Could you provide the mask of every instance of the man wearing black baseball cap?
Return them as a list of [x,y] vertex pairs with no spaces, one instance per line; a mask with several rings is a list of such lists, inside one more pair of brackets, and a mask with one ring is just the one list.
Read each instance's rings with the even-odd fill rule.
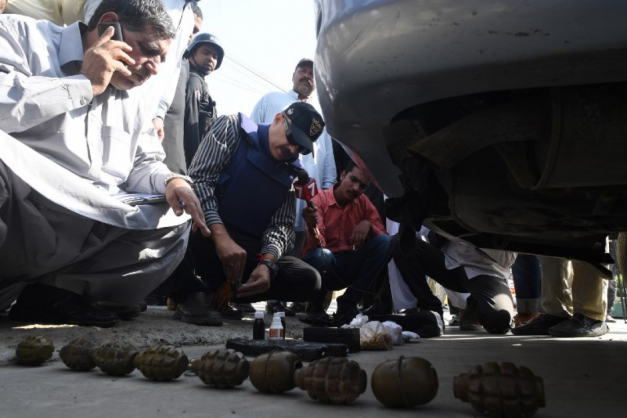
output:
[[314,149],[313,142],[321,135],[324,125],[324,123],[316,110],[309,104],[302,102],[296,102],[289,106],[283,113],[285,118],[285,122],[287,126],[286,132],[287,140],[299,146],[299,153],[305,155],[313,153]]
[[236,286],[233,302],[249,303],[271,299],[306,301],[319,292],[321,280],[316,270],[298,258],[284,255],[293,245],[296,198],[293,187],[294,175],[300,168],[297,156],[313,152],[313,145],[323,131],[324,123],[320,114],[310,104],[297,102],[276,114],[271,124],[256,124],[242,114],[218,117],[203,140],[189,170],[189,175],[193,178],[207,224],[212,233],[211,239],[193,233],[189,243],[196,265],[195,274],[201,281],[193,277],[180,281],[169,295],[177,304],[175,319],[199,325],[222,325],[222,315],[216,310],[214,294],[227,282]]

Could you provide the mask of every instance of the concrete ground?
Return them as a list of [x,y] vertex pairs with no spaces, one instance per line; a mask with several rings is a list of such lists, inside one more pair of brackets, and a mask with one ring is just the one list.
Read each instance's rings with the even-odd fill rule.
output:
[[[173,321],[165,309],[152,307],[137,320],[119,325],[109,330],[86,328],[20,328],[18,324],[0,317],[0,354],[4,353],[4,361],[0,361],[0,418],[140,417],[288,417],[318,417],[327,414],[341,414],[342,418],[394,416],[453,417],[479,417],[470,406],[453,397],[453,378],[473,366],[490,361],[507,362],[526,366],[543,379],[547,406],[538,410],[537,417],[623,417],[627,404],[625,399],[627,360],[627,327],[622,320],[610,326],[611,332],[601,338],[563,339],[540,337],[492,336],[484,332],[462,332],[456,327],[447,327],[445,335],[436,338],[417,340],[389,351],[356,353],[348,356],[367,372],[369,379],[376,366],[387,359],[396,359],[400,356],[420,356],[431,362],[437,371],[440,385],[436,398],[429,404],[409,410],[396,410],[383,407],[375,398],[369,387],[351,406],[337,406],[319,404],[298,388],[281,395],[260,394],[247,379],[243,385],[229,390],[218,390],[207,387],[195,376],[189,373],[172,382],[158,383],[147,380],[137,370],[125,377],[109,377],[97,369],[84,373],[69,371],[59,359],[57,350],[70,339],[82,334],[97,339],[116,337],[132,341],[142,348],[160,340],[180,345],[190,358],[196,358],[210,350],[224,347],[223,343],[209,343],[216,339],[251,335],[250,321],[230,321],[220,328],[195,327]],[[57,349],[51,360],[38,367],[27,367],[15,364],[13,356],[17,339],[27,335],[51,335]],[[302,333],[302,325],[296,318],[288,318],[288,335],[295,337]],[[187,343],[181,344],[183,334],[188,334]]]

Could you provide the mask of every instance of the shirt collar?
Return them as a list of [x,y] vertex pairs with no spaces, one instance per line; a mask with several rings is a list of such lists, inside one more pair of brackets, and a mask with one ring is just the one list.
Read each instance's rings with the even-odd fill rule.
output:
[[62,68],[71,63],[82,63],[84,56],[82,40],[82,33],[87,30],[87,26],[81,22],[75,22],[75,23],[64,28],[61,35],[61,39],[59,51],[59,63]]
[[[293,98],[297,101],[301,101],[299,98],[299,94],[295,91],[293,90],[291,90],[287,93]],[[303,101],[304,102],[309,102],[310,98],[309,96],[308,98]]]
[[334,194],[335,189],[339,186],[339,184],[341,183],[337,182],[332,187],[330,191],[332,192],[328,194],[328,195],[329,206],[335,205],[339,206],[339,205],[336,200]]

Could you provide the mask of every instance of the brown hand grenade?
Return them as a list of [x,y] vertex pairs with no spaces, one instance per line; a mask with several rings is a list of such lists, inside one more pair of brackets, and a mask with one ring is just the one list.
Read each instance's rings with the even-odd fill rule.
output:
[[408,408],[413,406],[426,404],[435,398],[438,390],[438,377],[436,371],[428,360],[418,357],[401,357],[397,360],[388,360],[378,365],[373,372],[371,379],[371,386],[374,396],[385,406],[397,408]]
[[96,367],[96,364],[92,356],[92,352],[96,345],[92,341],[79,338],[71,341],[66,345],[61,348],[59,355],[65,365],[71,369],[77,371],[89,371]]
[[212,387],[221,388],[230,388],[242,384],[249,374],[249,363],[242,353],[229,349],[219,350],[206,353],[199,359],[192,361],[191,369],[204,383]]
[[266,393],[282,393],[293,389],[296,385],[294,378],[294,370],[304,367],[302,362],[297,354],[287,351],[274,350],[269,353],[261,354],[251,363],[250,370],[250,380],[254,387],[261,392]]
[[545,399],[543,381],[540,377],[536,377],[528,368],[524,367],[517,368],[514,364],[505,362],[501,364],[491,362],[483,365],[476,366],[470,369],[468,373],[464,373],[454,378],[454,396],[465,402],[469,402],[476,411],[495,417],[513,418],[533,416],[539,407],[545,407]]
[[296,384],[299,388],[306,391],[312,399],[325,403],[338,404],[348,404],[354,402],[360,394],[366,390],[367,384],[367,376],[364,370],[362,370],[357,362],[340,357],[327,357],[310,363],[306,368],[297,369],[294,376]]
[[38,366],[44,363],[47,359],[51,358],[54,351],[54,345],[51,339],[41,336],[30,336],[19,343],[16,349],[16,358],[19,363],[31,366]]
[[143,351],[134,358],[134,365],[146,378],[156,381],[169,381],[178,378],[187,370],[189,361],[187,356],[172,346],[157,344]]
[[105,373],[112,376],[123,376],[132,372],[135,368],[134,363],[134,359],[138,352],[137,348],[131,344],[123,341],[111,341],[104,343],[92,351],[92,356],[97,366]]

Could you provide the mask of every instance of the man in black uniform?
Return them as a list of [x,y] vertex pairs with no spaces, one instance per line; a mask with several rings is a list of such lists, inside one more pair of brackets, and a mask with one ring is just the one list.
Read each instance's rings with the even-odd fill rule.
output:
[[219,68],[224,57],[224,51],[217,37],[207,33],[196,35],[183,56],[189,60],[190,76],[187,84],[184,126],[184,145],[186,162],[189,167],[205,133],[217,117],[216,104],[210,96],[207,85],[203,78]]

